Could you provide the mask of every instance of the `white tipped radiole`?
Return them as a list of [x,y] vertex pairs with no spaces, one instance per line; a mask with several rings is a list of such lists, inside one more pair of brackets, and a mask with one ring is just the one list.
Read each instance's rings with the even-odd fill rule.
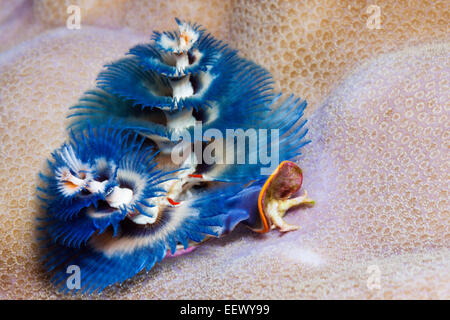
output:
[[[101,182],[91,178],[90,175],[83,175],[86,176],[82,179],[75,176],[67,169],[63,169],[60,177],[60,181],[65,184],[64,190],[69,189],[67,190],[75,189],[78,191],[82,189],[87,191],[92,194],[100,193],[104,193],[106,186],[109,181],[105,180]],[[109,194],[105,198],[109,206],[113,208],[120,208],[126,206],[132,202],[134,193],[131,189],[127,188],[123,188],[115,186]]]
[[112,192],[106,197],[106,200],[111,207],[116,208],[120,208],[124,206],[126,206],[132,202],[133,198],[133,192],[131,189],[125,188],[121,188],[117,186],[115,187],[114,187]]

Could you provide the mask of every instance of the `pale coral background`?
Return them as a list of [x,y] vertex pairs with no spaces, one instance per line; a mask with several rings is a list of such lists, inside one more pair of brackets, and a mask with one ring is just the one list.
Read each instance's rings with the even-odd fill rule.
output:
[[[307,98],[311,144],[305,148],[299,163],[305,174],[305,187],[316,202],[315,208],[301,208],[290,213],[287,219],[302,226],[301,230],[281,236],[276,232],[265,235],[253,234],[242,226],[226,238],[211,241],[189,255],[165,261],[147,274],[142,273],[120,286],[114,286],[91,298],[200,299],[225,298],[247,299],[266,298],[296,299],[303,298],[389,298],[450,299],[449,167],[450,51],[448,1],[203,1],[137,1],[109,0],[61,1],[0,0],[0,244],[0,298],[73,298],[58,294],[41,271],[34,230],[34,219],[39,208],[35,196],[37,174],[52,150],[65,140],[65,119],[68,109],[84,91],[94,85],[96,75],[104,64],[120,57],[134,44],[148,40],[152,31],[175,28],[174,17],[196,21],[240,51],[242,55],[263,65],[273,73],[277,88]],[[81,30],[66,30],[67,5],[78,3],[82,10]],[[368,29],[366,8],[373,3],[381,8],[381,29]],[[380,270],[380,288],[371,290],[368,285],[371,265]]]

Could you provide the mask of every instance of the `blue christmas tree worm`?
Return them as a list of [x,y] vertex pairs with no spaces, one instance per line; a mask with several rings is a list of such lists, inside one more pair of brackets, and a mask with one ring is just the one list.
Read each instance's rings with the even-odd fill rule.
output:
[[[166,256],[188,251],[210,237],[219,237],[231,232],[240,222],[257,232],[267,232],[273,227],[285,232],[299,228],[285,222],[282,218],[289,208],[303,203],[314,204],[306,195],[291,198],[301,187],[303,179],[301,169],[291,160],[300,155],[300,149],[308,143],[303,115],[307,102],[291,95],[285,98],[274,92],[272,75],[262,67],[239,56],[237,52],[209,34],[198,25],[176,20],[179,30],[152,34],[152,42],[132,47],[126,57],[106,65],[98,76],[96,88],[87,91],[71,109],[70,140],[54,152],[48,163],[48,174],[41,174],[42,185],[38,188],[43,207],[40,229],[46,254],[43,259],[46,266],[54,275],[53,281],[65,291],[66,266],[75,265],[80,266],[82,290],[86,292],[101,291],[109,285],[126,280],[142,270],[149,270]],[[266,164],[260,161],[203,162],[204,152],[222,140],[230,130],[252,133],[277,132],[268,141],[259,136],[257,146],[241,148],[239,138],[214,149],[215,156],[221,155],[249,159],[256,159],[264,152],[276,156],[277,161],[269,176],[263,173]],[[201,154],[190,153],[179,163],[173,162],[173,153],[185,144],[188,148],[200,146]],[[215,136],[195,135],[199,123],[204,130],[214,130]],[[174,137],[187,136],[195,138],[186,142]],[[243,141],[252,140],[244,136]]]

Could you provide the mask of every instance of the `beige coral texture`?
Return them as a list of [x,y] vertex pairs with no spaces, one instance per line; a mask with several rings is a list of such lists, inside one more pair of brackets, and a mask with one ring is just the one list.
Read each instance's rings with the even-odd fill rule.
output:
[[[380,28],[372,28],[371,1],[242,1],[201,0],[183,1],[64,0],[16,1],[0,0],[0,223],[0,299],[55,299],[71,297],[57,293],[39,264],[39,252],[35,237],[35,220],[39,207],[36,195],[37,174],[43,167],[45,160],[66,138],[65,126],[68,109],[84,91],[94,86],[96,75],[104,64],[120,57],[133,45],[148,40],[152,30],[174,29],[174,16],[200,23],[217,37],[226,41],[244,56],[264,66],[273,73],[277,89],[308,99],[309,137],[312,141],[304,150],[299,162],[305,174],[304,187],[316,201],[315,207],[295,209],[288,214],[288,221],[301,225],[301,230],[281,236],[275,231],[265,235],[255,234],[241,226],[228,237],[210,241],[191,254],[166,260],[148,273],[143,272],[121,285],[115,285],[89,298],[200,299],[325,299],[446,299],[450,298],[449,166],[450,50],[448,1],[375,1],[380,13]],[[81,9],[81,30],[66,29],[68,4],[78,4]]]

